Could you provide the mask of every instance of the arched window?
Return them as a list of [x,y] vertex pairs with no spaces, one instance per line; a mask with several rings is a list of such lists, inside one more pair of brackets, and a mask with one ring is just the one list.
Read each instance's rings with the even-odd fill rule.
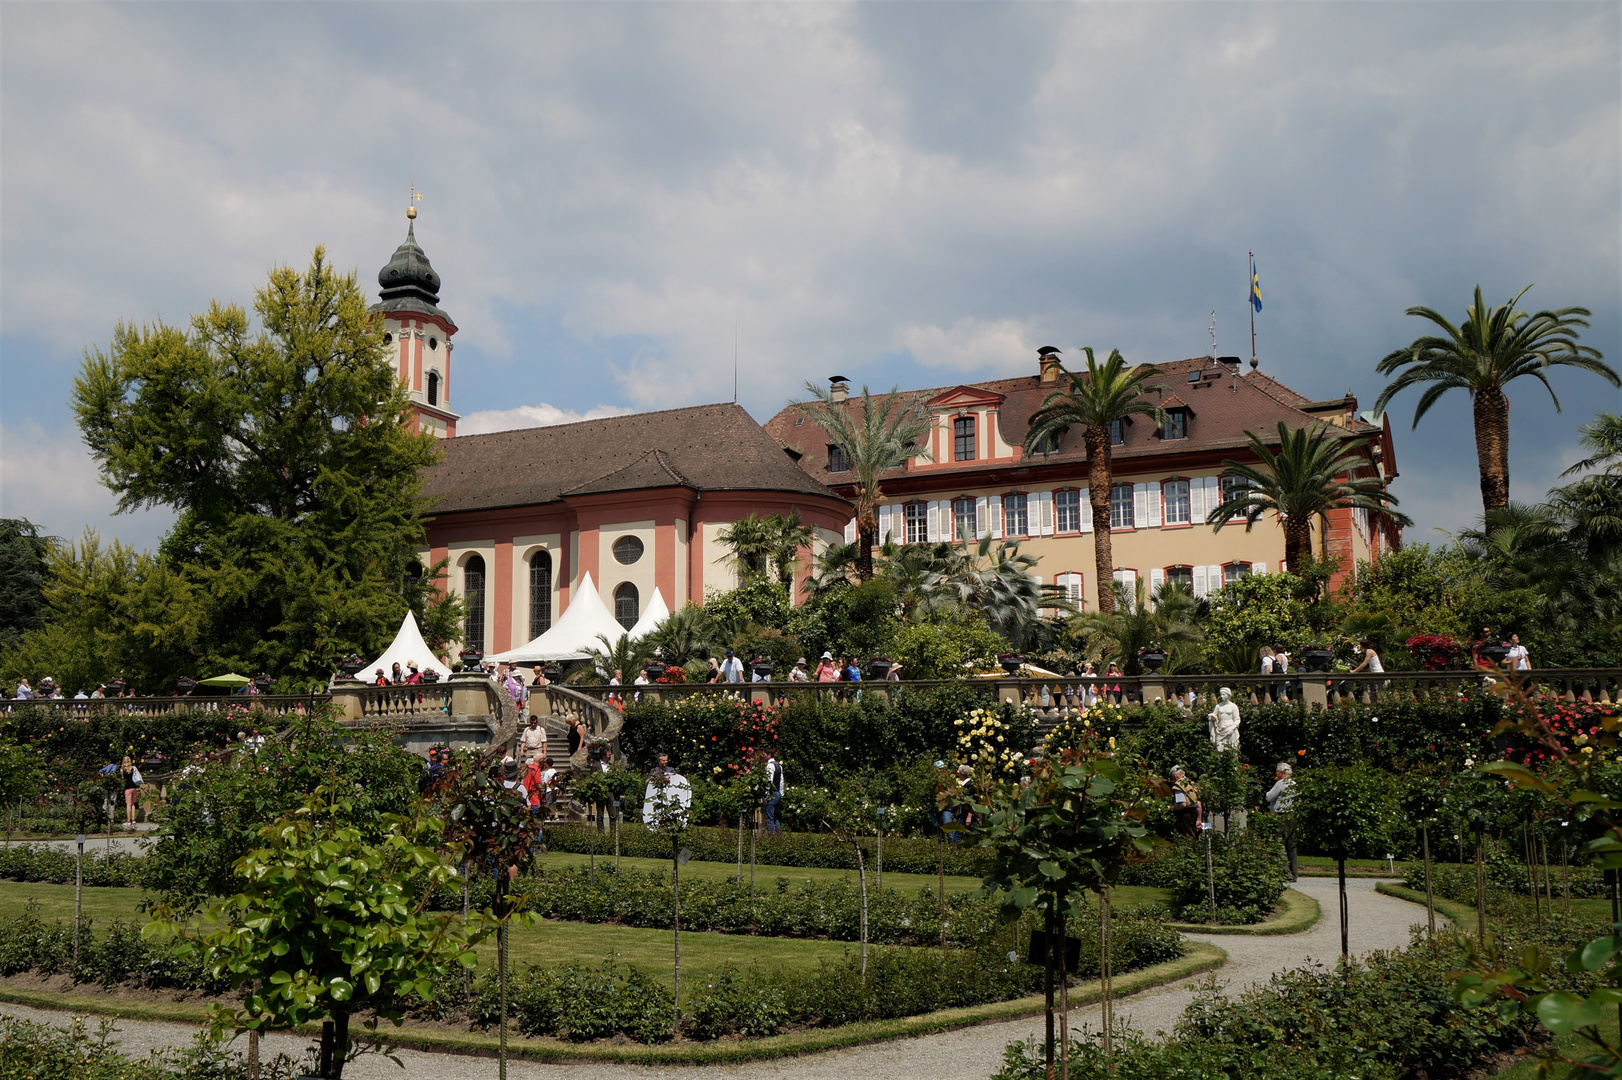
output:
[[431,405],[438,405],[439,399],[440,375],[435,371],[429,371],[427,378],[427,402]]
[[639,592],[636,586],[628,581],[619,585],[614,591],[614,612],[616,620],[627,630],[633,628],[640,616]]
[[465,563],[463,569],[463,597],[466,608],[463,638],[465,646],[483,651],[485,638],[485,596],[486,566],[481,555],[473,555]]
[[549,551],[540,550],[533,555],[530,562],[530,639],[538,637],[549,629],[552,623],[551,593],[552,589],[552,560]]

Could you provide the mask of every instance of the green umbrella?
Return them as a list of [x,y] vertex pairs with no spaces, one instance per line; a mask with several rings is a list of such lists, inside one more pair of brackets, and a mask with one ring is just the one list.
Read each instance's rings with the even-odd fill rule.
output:
[[232,673],[201,680],[199,685],[229,687],[239,687],[249,684],[252,680],[248,677]]

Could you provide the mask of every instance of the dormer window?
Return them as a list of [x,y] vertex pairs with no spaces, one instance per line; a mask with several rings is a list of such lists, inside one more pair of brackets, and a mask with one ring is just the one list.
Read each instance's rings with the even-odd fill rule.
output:
[[827,472],[842,472],[849,471],[850,467],[848,456],[842,448],[834,444],[828,444],[828,459]]
[[1030,454],[1050,454],[1057,451],[1060,437],[1057,432],[1051,432],[1038,439],[1031,441],[1029,449]]
[[976,425],[974,416],[965,416],[954,419],[954,461],[972,461],[977,457],[976,442]]
[[1162,438],[1167,440],[1187,438],[1188,430],[1188,410],[1184,408],[1174,408],[1166,411],[1162,432]]
[[1125,421],[1120,418],[1111,422],[1110,427],[1110,440],[1112,445],[1121,445],[1125,443]]

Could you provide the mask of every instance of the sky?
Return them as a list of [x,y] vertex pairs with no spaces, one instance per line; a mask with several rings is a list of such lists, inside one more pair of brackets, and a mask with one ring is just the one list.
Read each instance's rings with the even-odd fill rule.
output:
[[[305,266],[317,244],[375,294],[376,274],[403,237],[410,184],[424,192],[415,233],[442,278],[441,306],[457,320],[450,399],[466,432],[732,399],[763,421],[812,381],[840,373],[876,389],[946,385],[1034,372],[1038,346],[1118,348],[1134,363],[1189,358],[1216,351],[1248,356],[1247,251],[1254,250],[1265,301],[1255,325],[1262,370],[1315,399],[1353,392],[1368,410],[1384,384],[1377,360],[1426,332],[1404,309],[1422,303],[1460,320],[1476,284],[1496,306],[1532,284],[1522,306],[1591,308],[1587,341],[1622,370],[1622,7],[1613,3],[667,4],[8,4],[0,5],[0,512],[73,538],[87,526],[145,548],[174,520],[165,507],[118,515],[75,428],[68,398],[85,349],[105,347],[118,321],[182,323],[214,298],[249,305],[272,265]],[[1399,497],[1418,541],[1470,526],[1480,507],[1469,400],[1455,391],[1410,431],[1416,391],[1394,402]],[[1580,454],[1575,428],[1622,395],[1592,374],[1554,371],[1563,413],[1535,381],[1510,390],[1512,497],[1535,501]]]

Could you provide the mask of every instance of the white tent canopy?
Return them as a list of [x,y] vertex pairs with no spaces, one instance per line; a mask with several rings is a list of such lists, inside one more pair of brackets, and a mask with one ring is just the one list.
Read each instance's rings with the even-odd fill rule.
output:
[[670,612],[664,601],[660,590],[656,587],[646,608],[637,622],[628,633],[631,640],[639,640],[656,630],[669,616]]
[[437,660],[423,638],[413,613],[408,610],[393,641],[383,654],[374,661],[365,665],[357,674],[357,678],[368,683],[374,679],[376,670],[381,668],[386,675],[392,677],[392,664],[399,663],[403,672],[408,672],[408,662],[415,661],[420,672],[435,671],[441,679],[448,679],[452,672]]
[[627,633],[599,597],[591,576],[588,572],[583,577],[563,615],[543,634],[522,646],[486,657],[491,662],[529,664],[551,661],[585,659],[590,649],[602,649],[601,634],[613,644]]

